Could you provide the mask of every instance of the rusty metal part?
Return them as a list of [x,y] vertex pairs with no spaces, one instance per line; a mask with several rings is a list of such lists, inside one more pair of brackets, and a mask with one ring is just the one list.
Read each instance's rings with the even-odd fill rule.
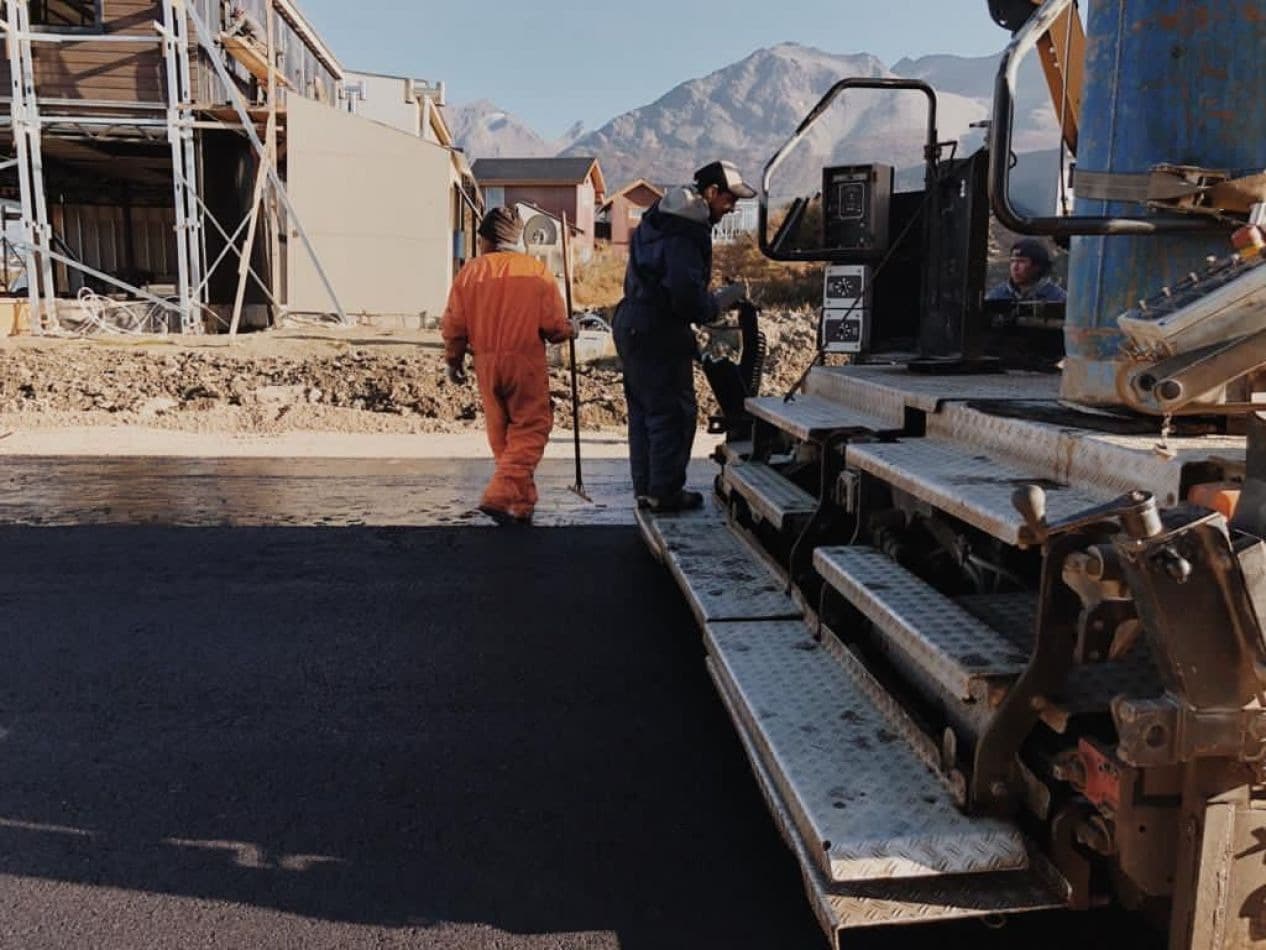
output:
[[1266,714],[1259,708],[1216,710],[1200,710],[1182,703],[1172,695],[1161,699],[1141,700],[1119,697],[1113,703],[1112,713],[1118,730],[1118,753],[1123,760],[1136,767],[1148,767],[1190,762],[1201,758],[1226,758],[1241,762],[1266,763]]
[[1109,815],[1117,815],[1121,810],[1121,764],[1109,753],[1090,740],[1084,738],[1079,741],[1077,753],[1082,763],[1084,782],[1080,789],[1085,797],[1102,812]]
[[1142,619],[1167,689],[1195,710],[1241,710],[1255,702],[1266,687],[1266,641],[1238,559],[1232,547],[1225,521],[1220,514],[1184,507],[1174,512],[1166,529],[1152,536],[1120,538],[1116,542]]
[[1045,699],[1057,691],[1073,666],[1073,652],[1076,639],[1076,618],[1080,611],[1080,602],[1075,592],[1062,581],[1063,565],[1068,556],[1091,545],[1105,541],[1108,536],[1090,526],[1083,531],[1057,537],[1049,543],[1042,574],[1036,635],[1028,666],[1010,690],[978,739],[970,788],[972,806],[980,810],[1003,813],[1016,809],[1023,785],[1015,766],[1019,749],[1039,719]]
[[[1165,770],[1142,771],[1127,766],[1093,740],[1082,739],[1076,748],[1067,749],[1052,764],[1052,773],[1058,780],[1067,782],[1099,812],[1099,816],[1086,815],[1076,833],[1080,842],[1095,851],[1113,856],[1123,876],[1140,897],[1166,897],[1173,892],[1178,839],[1178,788],[1172,788],[1154,778]],[[1111,821],[1094,823],[1093,816]]]
[[1115,831],[1114,822],[1100,814],[1092,814],[1085,817],[1078,825],[1075,832],[1077,841],[1097,854],[1106,857],[1111,857],[1116,854]]
[[1079,595],[1083,606],[1078,622],[1078,637],[1074,660],[1079,664],[1096,663],[1122,656],[1132,642],[1128,631],[1137,627],[1137,615],[1114,548],[1104,544],[1072,554],[1064,561],[1063,581]]
[[1068,882],[1070,889],[1068,906],[1075,910],[1088,910],[1092,904],[1091,884],[1092,864],[1084,846],[1077,840],[1077,833],[1089,811],[1088,805],[1073,802],[1057,814],[1051,825],[1051,858],[1062,877]]

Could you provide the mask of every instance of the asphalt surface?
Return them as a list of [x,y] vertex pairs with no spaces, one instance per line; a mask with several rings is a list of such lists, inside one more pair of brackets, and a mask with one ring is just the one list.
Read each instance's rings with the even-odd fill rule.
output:
[[[809,910],[793,858],[779,839],[703,667],[699,633],[667,573],[647,555],[634,528],[532,529],[92,526],[75,528],[0,527],[0,657],[0,948],[369,948],[765,948],[817,950],[827,946]],[[1022,931],[959,930],[964,947],[1040,946],[1050,923]],[[950,930],[895,938],[905,947],[950,947]],[[1111,946],[1064,929],[1049,945]]]
[[703,671],[697,630],[666,573],[645,553],[635,530],[317,529],[0,528],[3,673],[0,681],[0,947],[83,947],[822,947],[792,860],[778,840]]

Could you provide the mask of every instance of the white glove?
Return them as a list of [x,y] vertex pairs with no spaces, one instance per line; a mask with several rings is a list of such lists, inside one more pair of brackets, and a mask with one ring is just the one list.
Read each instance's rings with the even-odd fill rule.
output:
[[467,380],[467,376],[465,372],[463,363],[459,362],[451,362],[447,364],[447,377],[450,382],[455,385],[462,386],[466,384]]
[[741,281],[736,281],[724,285],[713,295],[719,312],[724,312],[734,308],[743,300],[747,298],[748,289],[745,283]]

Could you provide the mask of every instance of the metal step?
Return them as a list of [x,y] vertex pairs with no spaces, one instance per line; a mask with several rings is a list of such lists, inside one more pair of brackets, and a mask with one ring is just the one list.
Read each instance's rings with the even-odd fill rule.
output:
[[955,697],[964,701],[987,702],[992,688],[1010,683],[1026,668],[1029,656],[991,627],[880,552],[866,546],[816,548],[813,565],[820,575],[881,630],[892,646]]
[[804,441],[820,441],[833,434],[843,432],[880,435],[900,432],[901,428],[879,417],[818,396],[798,395],[789,403],[781,397],[767,397],[749,398],[746,402],[746,409],[752,416]]
[[737,708],[723,686],[714,660],[708,660],[708,669],[733,720],[739,725],[738,734],[762,793],[782,835],[798,861],[810,903],[834,950],[844,950],[845,935],[880,928],[1049,910],[1067,906],[1067,886],[1055,879],[1040,857],[1034,856],[1031,869],[983,874],[859,882],[840,884],[827,882],[805,843],[775,782],[742,725]]
[[726,465],[723,478],[726,485],[745,499],[754,516],[780,530],[795,522],[802,523],[812,516],[817,507],[817,499],[767,465],[759,462],[750,461],[734,465]]
[[1001,820],[966,816],[955,806],[951,792],[925,764],[842,664],[809,635],[803,622],[781,622],[708,624],[704,630],[716,678],[739,724],[771,776],[797,830],[827,881],[842,883],[993,873],[1027,868],[1029,859],[1023,838],[1016,826]]
[[700,624],[722,621],[799,618],[801,613],[787,593],[784,585],[727,526],[719,512],[706,507],[700,511],[682,514],[654,515],[640,510],[637,516],[643,532],[677,581]]
[[857,444],[848,446],[846,457],[848,466],[864,471],[1009,544],[1025,547],[1033,542],[1025,522],[1012,505],[1011,498],[1017,487],[1036,483],[1046,490],[1048,520],[1056,521],[1102,503],[1108,496],[1091,494],[1023,471],[966,447],[927,439],[912,439],[900,442]]

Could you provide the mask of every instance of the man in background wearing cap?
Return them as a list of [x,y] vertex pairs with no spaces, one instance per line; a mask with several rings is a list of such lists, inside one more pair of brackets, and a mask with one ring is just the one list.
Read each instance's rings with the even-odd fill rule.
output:
[[1008,281],[991,289],[985,297],[990,301],[1017,302],[1063,302],[1067,299],[1065,291],[1049,279],[1052,263],[1050,254],[1044,243],[1034,238],[1025,238],[1017,242],[1012,248]]
[[468,350],[474,353],[474,369],[482,399],[488,440],[496,461],[496,469],[478,508],[500,525],[529,524],[538,498],[533,475],[544,453],[553,422],[544,344],[564,342],[574,334],[557,284],[544,263],[526,254],[522,244],[523,224],[513,210],[499,207],[487,212],[480,226],[480,256],[462,268],[452,286],[442,324],[449,381],[461,386],[466,382],[464,363]]
[[631,238],[623,297],[614,320],[615,341],[623,366],[623,384],[628,407],[629,445],[633,487],[639,506],[656,511],[677,511],[701,507],[704,496],[684,488],[697,422],[693,367],[698,351],[692,325],[708,325],[747,296],[742,284],[728,284],[715,294],[709,292],[712,257],[712,227],[734,208],[738,199],[756,196],[732,163],[717,161],[698,170],[693,185],[672,188],[646,212]]

